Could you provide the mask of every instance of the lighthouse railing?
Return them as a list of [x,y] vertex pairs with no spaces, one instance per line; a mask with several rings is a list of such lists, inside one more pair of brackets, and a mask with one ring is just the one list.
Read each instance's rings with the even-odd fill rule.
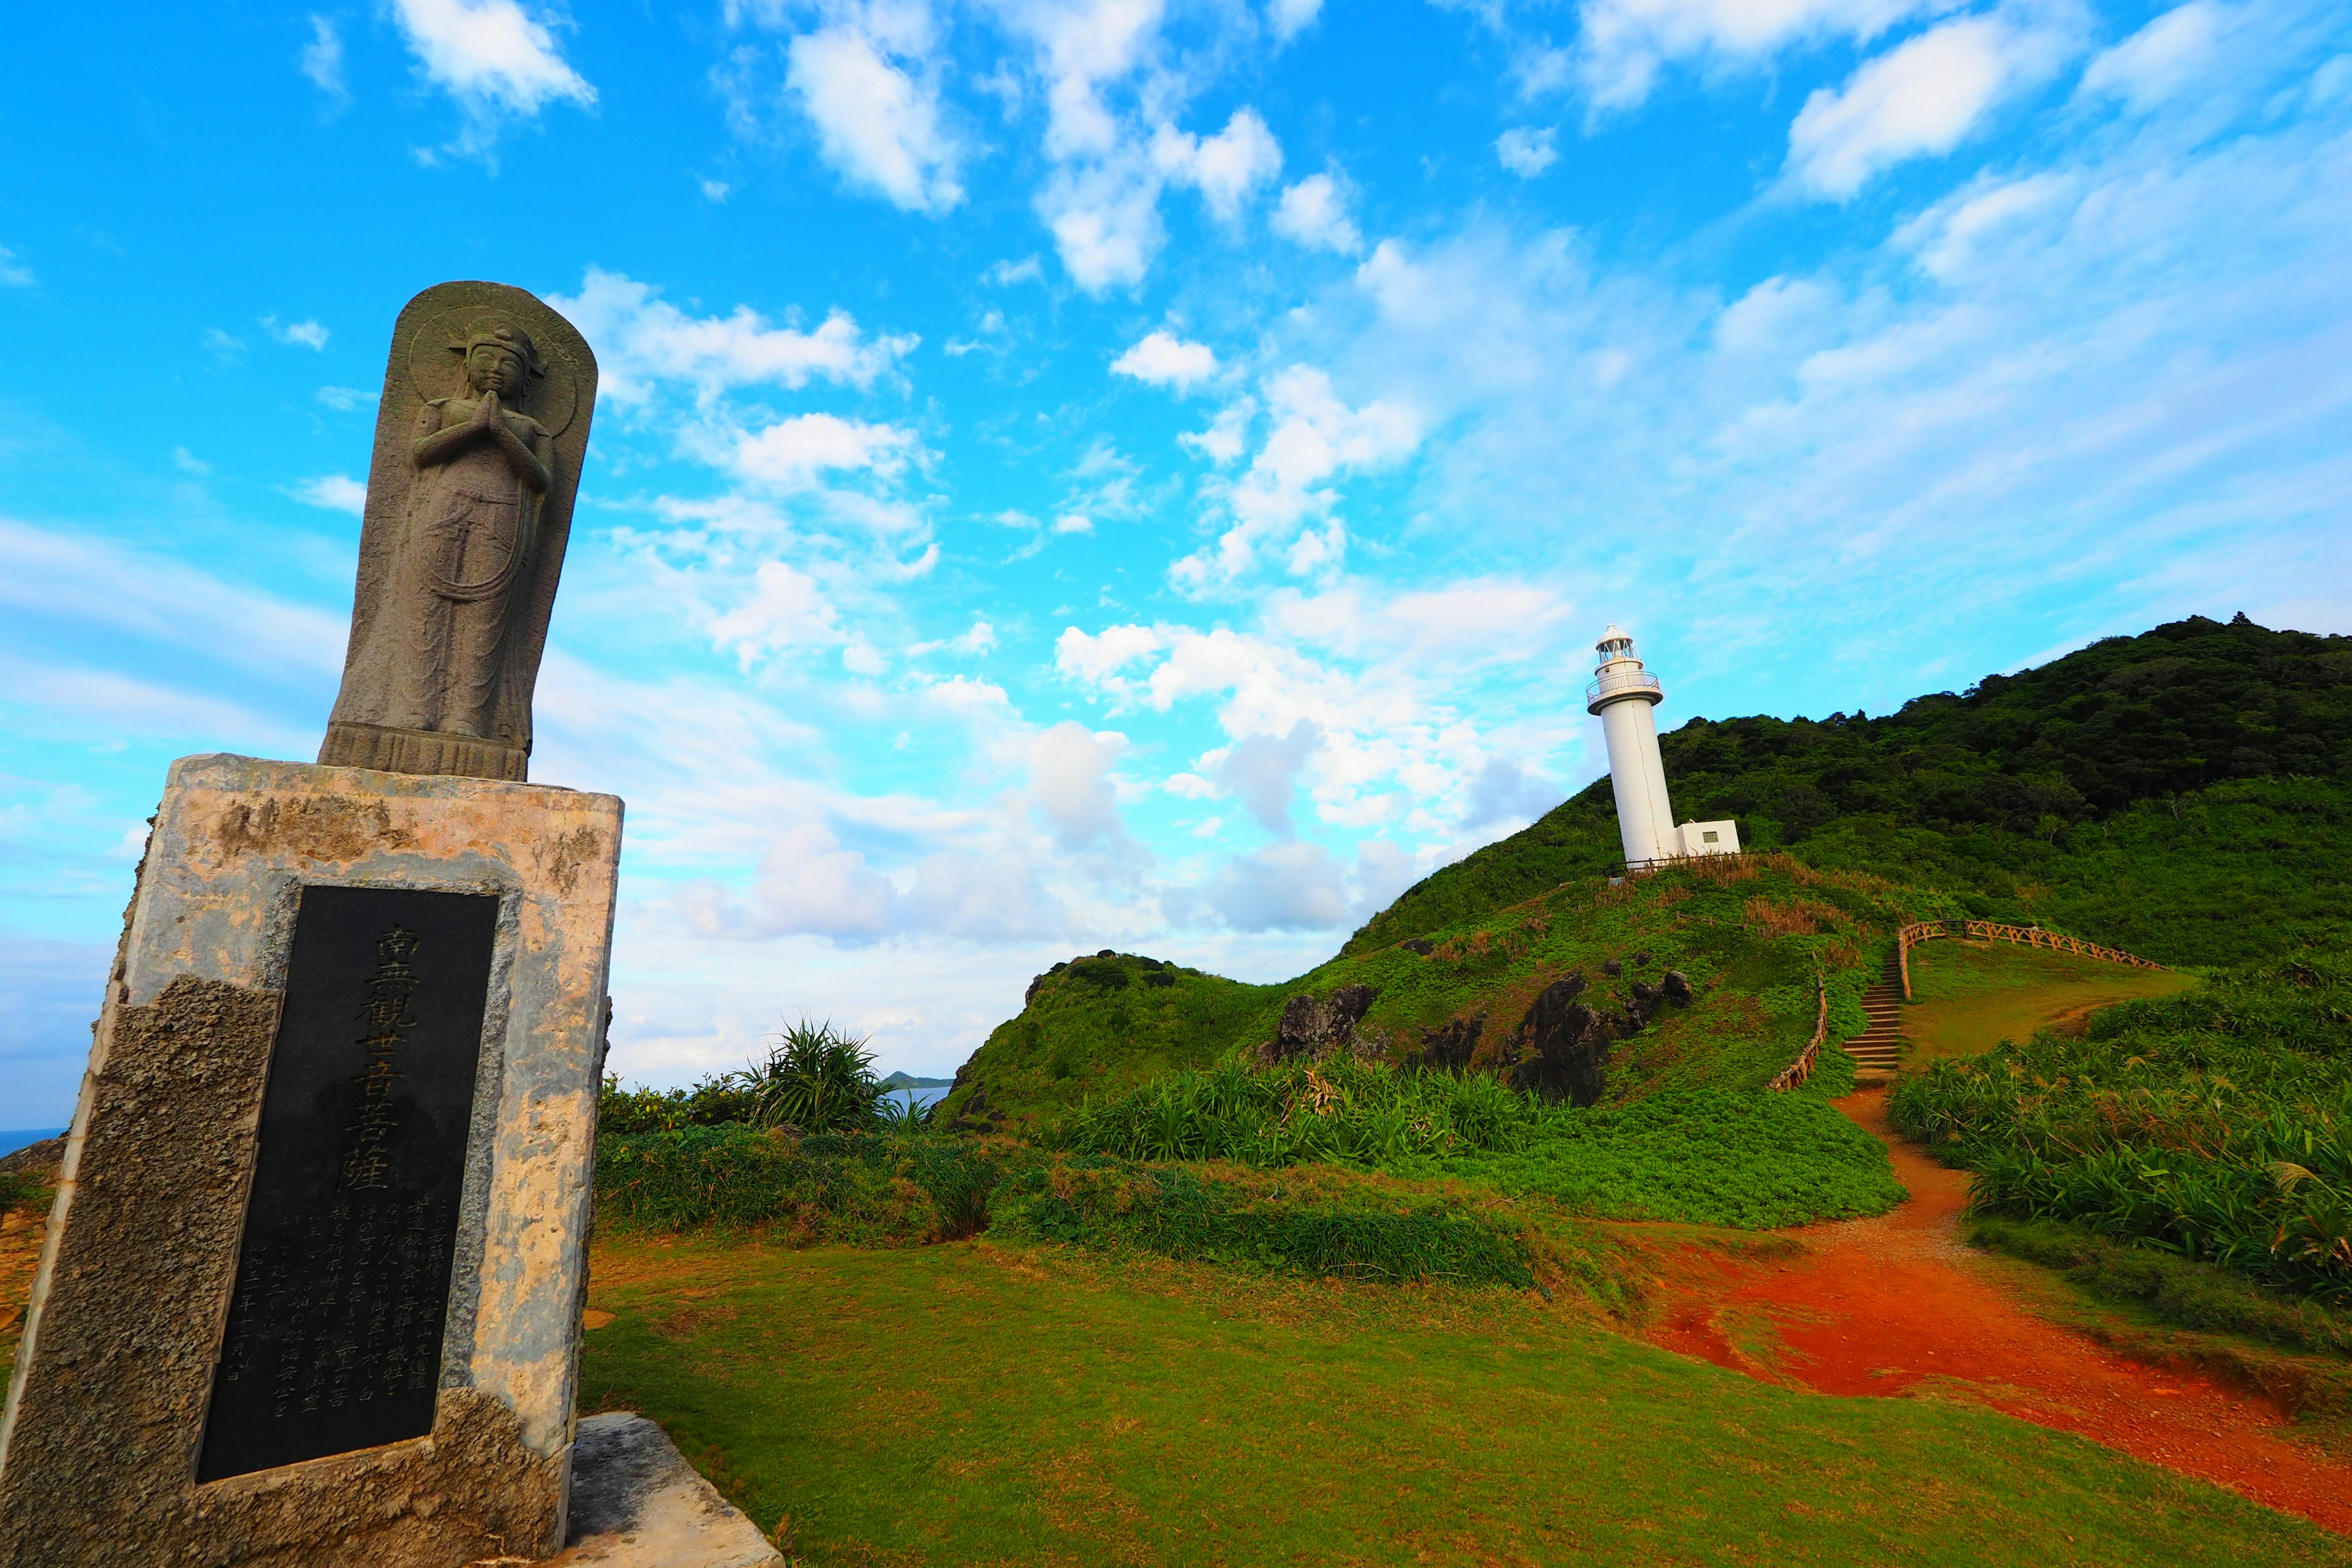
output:
[[1644,691],[1662,691],[1662,683],[1659,678],[1645,671],[1635,671],[1602,675],[1589,683],[1585,693],[1588,704],[1605,695],[1615,695]]

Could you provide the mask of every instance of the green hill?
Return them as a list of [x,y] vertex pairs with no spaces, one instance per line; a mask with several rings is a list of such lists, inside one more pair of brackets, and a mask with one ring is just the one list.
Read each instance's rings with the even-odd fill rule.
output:
[[[2179,964],[2231,964],[2347,936],[2345,868],[2352,865],[2352,638],[2268,630],[2240,617],[2226,625],[2199,617],[2101,642],[2038,668],[1915,700],[1885,718],[1695,720],[1661,740],[1680,816],[1737,818],[1750,855],[1734,866],[1694,868],[1609,888],[1619,844],[1609,781],[1601,780],[1527,828],[1430,876],[1358,931],[1332,960],[1287,984],[1253,986],[1145,958],[1107,952],[1055,967],[961,1070],[946,1114],[1027,1131],[1058,1121],[1088,1097],[1111,1095],[1275,1041],[1297,996],[1326,1008],[1349,986],[1372,993],[1351,1025],[1356,1046],[1392,1063],[1444,1062],[1532,1083],[1528,1016],[1538,995],[1570,974],[1584,978],[1583,1005],[1619,1021],[1601,1099],[1625,1104],[1663,1089],[1757,1088],[1811,1035],[1816,959],[1833,984],[1832,1040],[1860,1028],[1859,996],[1903,920],[1958,913],[2035,921]],[[1626,1028],[1625,1009],[1672,969],[1693,987],[1694,1001]]]
[[[1598,1099],[1621,1105],[1665,1089],[1759,1089],[1783,1068],[1813,1032],[1817,968],[1830,981],[1833,1038],[1863,1027],[1859,995],[1877,976],[1895,931],[1906,920],[1959,913],[1951,901],[1897,889],[1866,875],[1817,871],[1787,856],[1762,855],[1671,870],[1612,888],[1603,877],[1584,878],[1407,943],[1340,954],[1290,983],[1254,986],[1131,955],[1104,953],[1059,966],[1036,979],[1022,1014],[1000,1026],[961,1070],[945,1114],[1027,1132],[1053,1124],[1090,1097],[1106,1097],[1228,1056],[1340,1055],[1393,1065],[1468,1068],[1529,1089],[1549,1082],[1538,999],[1583,1011],[1560,1028],[1608,1051]],[[1851,1083],[1851,1064],[1835,1058],[1824,1085]]]
[[[2100,642],[2041,668],[1917,699],[1883,718],[1695,720],[1660,738],[1677,814],[1688,819],[1736,818],[1748,848],[1783,848],[1815,868],[1856,870],[1950,893],[1977,916],[2037,921],[2171,963],[2229,963],[2342,931],[2352,838],[2352,638],[2268,630],[2239,617],[2227,625],[2198,617]],[[1525,830],[1433,874],[1365,924],[1341,951],[1360,953],[1473,919],[1571,879],[1601,876],[1619,857],[1612,791],[1604,777]]]

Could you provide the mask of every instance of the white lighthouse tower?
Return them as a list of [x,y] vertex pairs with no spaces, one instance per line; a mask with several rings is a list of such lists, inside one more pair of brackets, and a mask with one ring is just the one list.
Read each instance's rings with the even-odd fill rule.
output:
[[1664,698],[1661,683],[1634,654],[1632,637],[1612,623],[1597,644],[1599,661],[1596,676],[1587,689],[1588,711],[1602,719],[1627,870],[1636,870],[1649,863],[1686,856],[1738,853],[1736,826],[1728,821],[1675,825],[1652,709]]

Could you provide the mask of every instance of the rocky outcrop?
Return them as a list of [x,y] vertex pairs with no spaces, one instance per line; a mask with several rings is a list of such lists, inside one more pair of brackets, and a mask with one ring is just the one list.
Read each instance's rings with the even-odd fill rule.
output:
[[1597,1103],[1604,1090],[1611,1043],[1617,1034],[1616,1020],[1599,1012],[1580,999],[1588,984],[1581,972],[1575,972],[1556,982],[1538,995],[1515,1033],[1518,1061],[1511,1076],[1515,1087],[1532,1090],[1551,1101],[1567,1100],[1581,1107]]
[[1356,1027],[1378,994],[1375,988],[1360,984],[1339,987],[1328,1000],[1318,1002],[1309,993],[1294,995],[1286,1004],[1275,1038],[1258,1047],[1257,1058],[1268,1065],[1299,1058],[1320,1060],[1352,1047]]
[[1456,1071],[1467,1069],[1484,1030],[1486,1016],[1482,1013],[1467,1018],[1454,1018],[1437,1027],[1421,1030],[1420,1055],[1422,1065],[1432,1068]]
[[[1513,1086],[1536,1092],[1547,1100],[1590,1107],[1604,1094],[1612,1042],[1639,1034],[1664,1005],[1688,1006],[1695,994],[1685,975],[1670,970],[1658,985],[1635,980],[1624,1003],[1616,1008],[1596,1008],[1581,998],[1588,988],[1583,973],[1575,971],[1541,992],[1512,1036]],[[1619,971],[1613,961],[1604,968],[1612,973]]]

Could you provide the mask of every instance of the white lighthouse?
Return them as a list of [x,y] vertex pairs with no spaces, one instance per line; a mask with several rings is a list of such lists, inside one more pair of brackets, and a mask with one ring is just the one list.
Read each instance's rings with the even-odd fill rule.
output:
[[1612,623],[1597,644],[1599,661],[1596,676],[1587,689],[1588,711],[1602,719],[1626,868],[1632,871],[1650,863],[1686,856],[1738,853],[1736,826],[1728,821],[1675,825],[1652,709],[1664,698],[1661,683],[1634,654],[1632,637]]

